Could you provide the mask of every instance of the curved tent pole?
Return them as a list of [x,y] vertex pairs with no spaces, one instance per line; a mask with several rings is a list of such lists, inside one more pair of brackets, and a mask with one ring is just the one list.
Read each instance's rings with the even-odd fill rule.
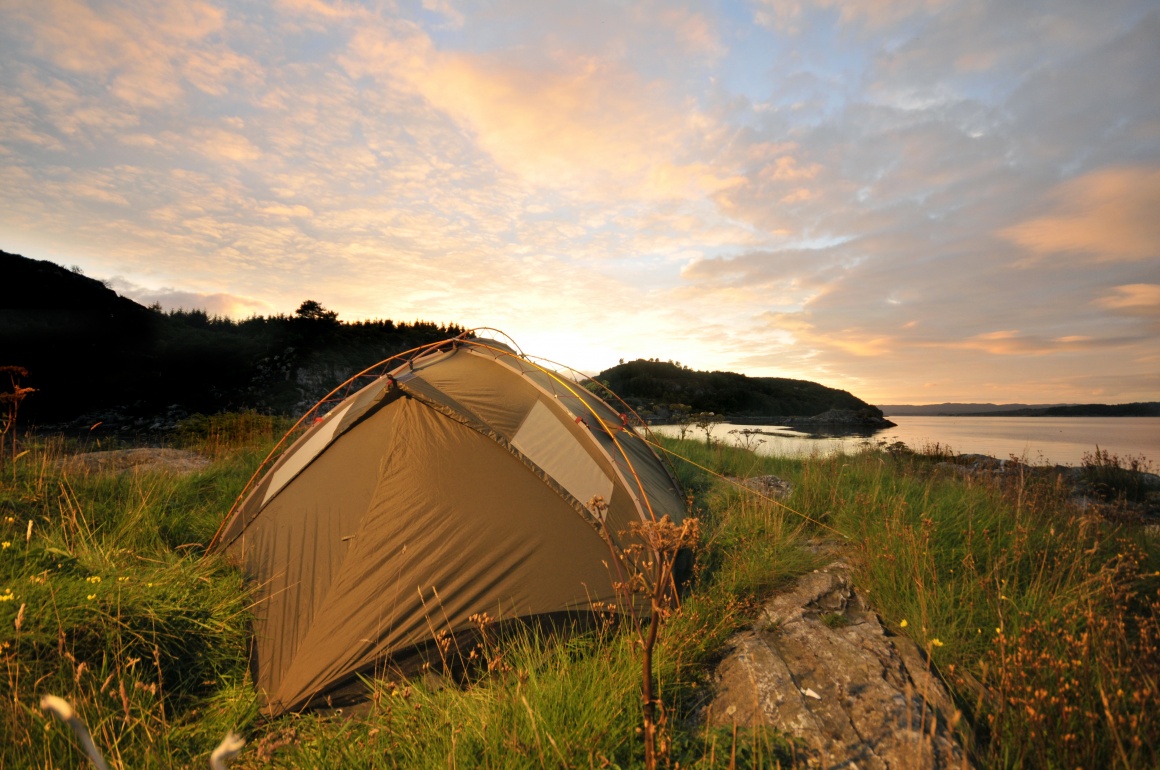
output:
[[[349,389],[356,381],[406,357],[405,362],[413,362],[421,353],[443,347],[451,343],[486,349],[503,356],[517,358],[532,366],[551,379],[557,382],[583,404],[609,435],[628,467],[645,503],[650,518],[655,521],[656,517],[647,493],[631,460],[612,431],[608,429],[603,420],[593,407],[558,374],[532,360],[507,333],[492,327],[477,327],[465,331],[456,337],[415,347],[378,362],[354,375],[335,388],[304,413],[294,425],[288,430],[260,464],[241,491],[207,547],[207,553],[216,545],[224,529],[256,482],[275,459],[285,450],[288,439],[299,430],[306,421],[317,413],[320,408],[333,400],[336,395],[342,393],[341,401],[349,395]],[[468,337],[478,331],[494,331],[506,338],[518,352],[514,354]],[[600,383],[601,387],[613,395],[644,424],[639,415],[608,387]],[[583,374],[570,367],[539,356],[535,357],[566,369],[576,374]],[[675,482],[675,477],[665,457],[661,454],[662,462]],[[380,378],[384,374],[379,371],[375,378]],[[655,445],[650,441],[645,441],[646,445]]]
[[[525,356],[518,356],[523,360],[547,376],[561,385],[583,404],[604,429],[611,439],[625,461],[635,481],[647,508],[650,519],[657,520],[647,493],[636,471],[635,467],[613,432],[607,429],[603,420],[593,407],[581,396],[562,378],[556,373],[538,364]],[[470,344],[490,350],[505,356],[512,356],[512,354],[479,342],[474,342]]]
[[476,327],[466,331],[460,336],[467,342],[473,341],[465,337],[468,334],[474,334],[480,331],[488,331],[495,332],[504,337],[512,346],[521,357],[527,359],[529,357],[512,337],[502,330],[492,327]]
[[[630,413],[638,422],[652,442],[645,443],[655,443],[656,436],[643,418],[613,390],[602,382],[569,366],[541,356],[531,355],[524,358],[541,360],[547,363],[567,370],[583,379],[596,384],[606,393],[611,396]],[[672,481],[679,487],[675,468],[664,453],[654,453],[666,467]]]

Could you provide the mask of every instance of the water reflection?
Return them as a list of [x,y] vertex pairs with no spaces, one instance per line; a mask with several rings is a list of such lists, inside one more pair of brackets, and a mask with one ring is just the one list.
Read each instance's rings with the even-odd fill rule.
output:
[[[853,430],[845,426],[827,426],[806,431],[788,426],[768,425],[741,425],[730,423],[720,423],[713,426],[710,433],[713,441],[742,447],[764,454],[780,456],[827,456],[842,452],[846,453],[853,452],[867,445],[882,430],[866,429]],[[679,436],[681,432],[680,426],[671,425],[651,426],[652,431],[669,436]],[[705,431],[701,429],[686,430],[686,438],[705,439]]]
[[[884,429],[851,431],[843,426],[830,426],[821,430],[775,425],[749,425],[722,423],[712,426],[711,435],[714,441],[748,447],[761,453],[782,456],[825,456],[840,452],[853,452],[869,444],[903,442],[918,450],[936,444],[958,453],[977,453],[1003,458],[1013,455],[1037,463],[1080,464],[1085,453],[1093,452],[1096,446],[1122,456],[1140,456],[1160,461],[1160,418],[919,417],[892,417],[898,426]],[[673,436],[680,435],[679,426],[653,426],[657,432]],[[705,439],[704,430],[694,428],[686,430],[689,438]]]

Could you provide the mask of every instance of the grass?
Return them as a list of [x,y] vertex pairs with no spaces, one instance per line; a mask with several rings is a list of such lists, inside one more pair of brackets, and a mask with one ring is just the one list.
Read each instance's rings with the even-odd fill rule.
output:
[[[26,437],[19,458],[0,469],[0,561],[0,648],[7,694],[0,706],[0,768],[80,767],[85,763],[69,732],[42,714],[36,704],[48,692],[70,699],[113,764],[134,768],[205,765],[209,752],[227,730],[236,729],[250,741],[232,767],[641,767],[640,659],[633,632],[614,623],[564,639],[526,630],[480,649],[484,662],[465,684],[430,676],[409,683],[372,682],[373,699],[355,718],[307,713],[260,721],[246,666],[247,593],[239,572],[203,550],[235,497],[272,442],[277,427],[254,416],[198,419],[179,434],[180,443],[215,458],[206,470],[190,475],[69,476],[54,464],[70,447],[59,437]],[[662,709],[662,745],[674,766],[704,768],[792,765],[795,746],[772,731],[705,729],[692,718],[705,699],[711,668],[729,634],[750,621],[768,592],[822,563],[809,542],[835,541],[855,567],[856,581],[892,631],[913,637],[948,683],[972,733],[981,767],[1157,767],[1160,730],[1160,585],[1157,543],[1136,530],[1086,515],[1070,503],[1062,481],[1036,472],[980,479],[945,473],[924,453],[873,451],[835,458],[764,459],[736,447],[672,440],[666,446],[719,473],[735,476],[775,474],[794,484],[787,505],[804,516],[750,495],[691,465],[677,463],[704,529],[694,582],[661,633],[655,666]]]
[[1142,502],[1148,499],[1151,488],[1145,482],[1143,474],[1148,474],[1154,471],[1148,459],[1137,456],[1129,456],[1122,458],[1106,450],[1102,450],[1097,446],[1093,453],[1085,453],[1081,465],[1082,478],[1096,497],[1106,501],[1121,501]]

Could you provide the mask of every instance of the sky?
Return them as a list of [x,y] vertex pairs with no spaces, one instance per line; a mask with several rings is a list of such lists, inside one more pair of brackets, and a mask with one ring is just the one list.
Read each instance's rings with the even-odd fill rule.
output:
[[738,2],[459,0],[216,2],[192,1],[0,0],[0,249],[79,268],[135,300],[237,317],[290,312],[311,298],[349,319],[386,318],[497,327],[525,350],[592,372],[638,357],[680,361],[685,366],[816,380],[876,403],[1001,402],[1055,403],[1160,400],[1160,3],[1155,0],[754,0]]

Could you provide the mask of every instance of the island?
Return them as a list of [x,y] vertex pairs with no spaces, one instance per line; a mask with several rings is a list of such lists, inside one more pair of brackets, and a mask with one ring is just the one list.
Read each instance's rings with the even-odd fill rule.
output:
[[784,425],[811,432],[854,432],[894,427],[894,423],[886,420],[881,410],[846,391],[804,380],[775,377],[753,377],[735,372],[694,370],[677,362],[652,359],[639,359],[621,363],[599,373],[596,378],[620,396],[646,420],[657,423],[678,422],[692,415],[710,414],[722,421],[744,424]]

